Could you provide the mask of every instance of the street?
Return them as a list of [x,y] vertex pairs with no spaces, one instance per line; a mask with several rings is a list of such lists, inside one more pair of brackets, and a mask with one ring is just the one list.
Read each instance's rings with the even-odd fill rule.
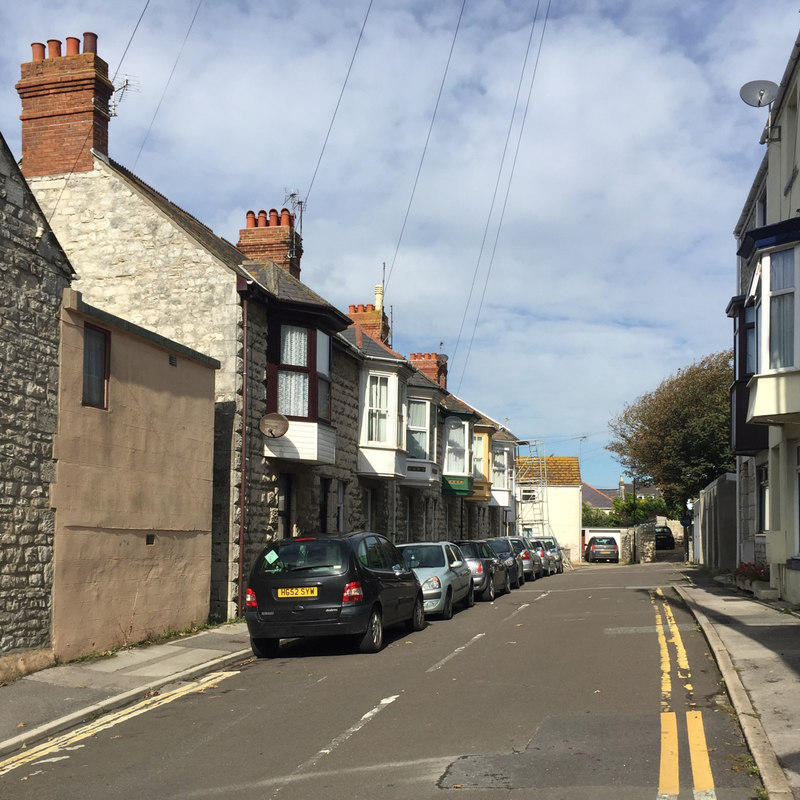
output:
[[669,561],[641,566],[595,565],[537,581],[489,603],[458,611],[451,621],[432,620],[420,633],[388,630],[386,648],[376,655],[360,655],[338,642],[294,642],[285,645],[276,660],[249,660],[198,684],[172,685],[141,704],[110,714],[30,751],[28,760],[0,763],[0,798],[218,798],[252,796],[290,800],[316,798],[433,798],[452,791],[478,798],[754,798],[763,795],[706,641],[670,584],[685,580],[680,564]]

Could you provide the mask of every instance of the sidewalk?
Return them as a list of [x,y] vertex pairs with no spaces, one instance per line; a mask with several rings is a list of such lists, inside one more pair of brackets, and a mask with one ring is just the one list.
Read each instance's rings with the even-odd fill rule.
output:
[[762,602],[734,588],[715,583],[701,572],[690,568],[687,572],[689,583],[674,587],[684,599],[704,633],[725,682],[726,688],[770,800],[800,800],[800,715],[796,706],[800,684],[800,618],[777,603]]
[[[701,571],[687,566],[687,582],[674,587],[688,605],[704,633],[718,665],[770,800],[800,800],[800,714],[794,706],[800,693],[800,617],[708,579]],[[0,689],[0,758],[113,709],[129,705],[168,684],[186,682],[252,656],[245,622],[222,626],[171,642],[126,650],[107,658],[56,666],[28,675]]]
[[190,680],[252,656],[246,624],[239,622],[221,626],[163,644],[145,646],[119,652],[110,657],[55,666],[28,675],[0,689],[0,758],[111,710],[133,703],[168,684]]

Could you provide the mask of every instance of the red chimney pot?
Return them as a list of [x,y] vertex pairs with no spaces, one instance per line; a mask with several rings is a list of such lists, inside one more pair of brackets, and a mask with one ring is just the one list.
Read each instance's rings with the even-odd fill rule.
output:
[[78,55],[80,51],[79,52],[80,40],[76,37],[66,37],[66,55]]
[[84,32],[83,47],[83,53],[97,53],[97,42],[98,38],[97,34],[90,32]]
[[61,56],[61,41],[56,39],[47,39],[48,49],[48,58],[55,58]]
[[246,214],[246,228],[252,228],[256,227],[256,220],[254,211],[248,210]]
[[257,227],[261,228],[268,226],[267,215],[266,211],[262,209],[258,214],[258,223]]
[[39,61],[44,60],[45,56],[45,46],[43,43],[35,42],[31,44],[32,50],[32,61]]
[[269,226],[277,226],[279,223],[279,216],[277,210],[273,208],[274,209],[270,209],[269,216]]

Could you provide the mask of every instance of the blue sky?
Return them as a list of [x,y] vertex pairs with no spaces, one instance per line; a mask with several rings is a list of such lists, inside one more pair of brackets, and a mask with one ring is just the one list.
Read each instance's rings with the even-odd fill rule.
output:
[[730,346],[733,334],[724,310],[735,289],[734,226],[764,151],[758,140],[767,114],[739,100],[740,85],[754,79],[780,80],[800,26],[797,0],[773,0],[754,11],[752,0],[682,4],[664,0],[554,0],[541,2],[531,38],[534,3],[517,0],[467,0],[454,43],[463,0],[299,1],[293,4],[197,0],[5,2],[0,6],[0,132],[19,157],[19,101],[14,86],[33,42],[97,32],[99,53],[119,82],[127,75],[131,84],[110,127],[110,155],[234,244],[248,209],[281,207],[290,191],[307,200],[303,217],[302,280],[340,308],[372,301],[386,265],[394,348],[400,352],[443,352],[450,356],[450,389],[524,439],[540,440],[543,453],[580,456],[583,479],[600,489],[616,486],[621,468],[606,450],[609,419],[682,367]]

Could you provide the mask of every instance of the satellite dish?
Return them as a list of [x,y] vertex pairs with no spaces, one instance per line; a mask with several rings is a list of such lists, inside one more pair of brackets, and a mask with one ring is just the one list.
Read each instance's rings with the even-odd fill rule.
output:
[[779,88],[777,84],[771,81],[765,80],[758,80],[745,83],[740,90],[740,98],[747,104],[754,107],[760,107],[767,106],[775,100]]
[[270,438],[278,438],[284,435],[287,431],[289,426],[289,422],[287,418],[281,414],[277,413],[271,413],[262,417],[259,423],[259,430],[266,436]]

